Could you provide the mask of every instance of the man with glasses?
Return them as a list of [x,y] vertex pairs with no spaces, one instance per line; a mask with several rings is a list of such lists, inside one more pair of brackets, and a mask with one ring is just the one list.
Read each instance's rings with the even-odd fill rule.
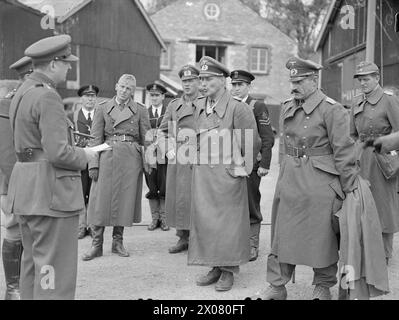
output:
[[10,107],[10,120],[17,160],[9,182],[6,212],[16,214],[19,220],[24,248],[22,261],[20,285],[22,299],[48,300],[74,299],[76,286],[78,241],[77,234],[79,215],[84,209],[80,171],[86,168],[88,161],[97,155],[92,149],[75,147],[71,125],[65,113],[61,98],[55,87],[65,81],[72,62],[78,61],[77,57],[71,54],[71,37],[66,34],[43,39],[33,44],[25,50],[25,55],[32,59],[34,71],[16,92]]

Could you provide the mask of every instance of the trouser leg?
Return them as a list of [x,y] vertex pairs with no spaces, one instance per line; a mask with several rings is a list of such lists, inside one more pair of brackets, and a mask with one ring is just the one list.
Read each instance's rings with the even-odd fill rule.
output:
[[177,229],[176,232],[177,237],[179,237],[179,239],[177,242],[177,244],[170,248],[169,249],[169,253],[178,253],[184,251],[188,249],[189,237],[189,230],[185,230]]
[[324,286],[322,287],[330,288],[337,284],[337,274],[338,268],[337,263],[336,263],[324,268],[313,268],[314,274],[313,283],[311,284],[315,285]]
[[295,269],[295,265],[284,263],[280,263],[277,256],[271,254],[268,256],[267,267],[267,281],[273,286],[277,287],[286,285],[291,279]]
[[34,267],[33,296],[33,300],[72,300],[75,296],[77,272],[77,261],[78,241],[77,237],[78,221],[78,216],[63,218],[56,218],[44,216],[24,216],[24,219],[29,231],[29,241],[32,241],[30,253],[32,257]]
[[150,210],[151,210],[152,221],[148,227],[148,230],[152,231],[159,227],[160,220],[160,201],[157,197],[157,199],[149,199]]
[[33,300],[34,296],[34,293],[35,267],[33,259],[33,244],[34,240],[32,236],[32,232],[26,220],[23,216],[19,216],[20,228],[22,236],[22,241],[24,250],[23,251],[21,264],[20,287],[21,300]]
[[385,255],[387,259],[391,259],[392,258],[393,246],[393,242],[394,234],[392,233],[383,233],[382,235],[384,247],[385,253]]
[[247,179],[248,199],[250,218],[250,236],[251,254],[250,261],[254,261],[258,258],[259,242],[259,237],[260,233],[261,223],[263,219],[260,209],[260,205],[261,195],[259,190],[261,179],[258,175],[255,169]]
[[159,214],[160,226],[163,231],[167,231],[170,230],[170,229],[166,222],[165,202],[165,201],[164,197],[163,199],[162,197],[160,200],[160,207]]

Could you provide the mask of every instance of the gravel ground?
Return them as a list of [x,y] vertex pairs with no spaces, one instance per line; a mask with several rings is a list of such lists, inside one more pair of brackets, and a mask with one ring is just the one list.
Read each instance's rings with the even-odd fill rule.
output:
[[[111,228],[107,228],[105,233],[104,256],[85,263],[80,258],[90,247],[92,239],[88,238],[79,241],[79,255],[76,299],[82,300],[86,299],[90,300],[103,299],[108,300],[147,299],[178,300],[182,299],[195,300],[224,300],[228,299],[239,300],[251,296],[255,293],[266,288],[266,262],[270,240],[270,213],[274,190],[278,174],[278,159],[277,148],[275,148],[271,174],[262,180],[261,188],[262,196],[261,206],[265,224],[262,225],[260,241],[261,243],[259,259],[241,267],[240,274],[235,277],[235,283],[232,290],[224,293],[216,292],[214,286],[204,287],[196,287],[195,282],[196,278],[210,269],[203,267],[187,266],[187,252],[174,255],[168,254],[168,248],[176,243],[176,238],[174,230],[163,232],[158,229],[153,232],[147,231],[147,225],[150,221],[150,215],[148,201],[143,200],[143,223],[126,229],[124,242],[131,255],[129,258],[121,258],[111,253]],[[307,300],[311,298],[313,287],[311,286],[313,274],[311,267],[298,266],[296,270],[296,284],[291,283],[287,285],[289,299]],[[399,299],[399,242],[397,236],[394,245],[394,257],[389,267],[390,294],[376,299],[386,300]],[[0,266],[0,298],[4,293],[4,278],[2,266]],[[337,285],[332,290],[334,299],[337,299]]]

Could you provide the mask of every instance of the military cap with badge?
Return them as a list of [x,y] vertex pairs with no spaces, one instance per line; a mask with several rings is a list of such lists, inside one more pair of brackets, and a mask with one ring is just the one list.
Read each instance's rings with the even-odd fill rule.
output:
[[200,66],[200,72],[199,76],[202,77],[210,77],[215,76],[228,78],[230,74],[230,71],[221,63],[213,58],[208,56],[203,56],[199,62]]
[[250,84],[255,80],[255,76],[249,72],[244,70],[233,70],[230,75],[232,85],[234,83],[245,82]]
[[198,79],[200,72],[195,66],[190,65],[186,65],[182,67],[178,74],[179,77],[182,81],[192,79]]
[[378,67],[375,63],[366,61],[363,61],[359,63],[356,68],[356,73],[354,74],[354,78],[359,78],[357,77],[367,75],[374,74],[379,74],[379,72],[380,72]]
[[99,88],[97,86],[93,85],[84,85],[86,86],[82,86],[78,91],[78,96],[81,97],[84,95],[95,95],[97,96],[99,92]]
[[286,66],[287,69],[290,70],[290,77],[289,81],[292,82],[300,81],[310,76],[314,75],[318,75],[320,70],[324,67],[310,60],[300,59],[302,58],[296,57],[292,57],[287,61]]
[[152,83],[146,86],[146,90],[151,93],[167,94],[167,89],[163,86],[160,84],[156,83]]

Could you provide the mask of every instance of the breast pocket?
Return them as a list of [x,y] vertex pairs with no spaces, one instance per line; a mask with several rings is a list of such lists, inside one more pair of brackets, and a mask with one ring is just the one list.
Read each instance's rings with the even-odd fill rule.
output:
[[52,210],[69,212],[78,211],[84,209],[83,192],[82,190],[81,175],[79,171],[74,171],[59,169],[55,169],[55,180],[52,187],[52,194],[50,206]]

